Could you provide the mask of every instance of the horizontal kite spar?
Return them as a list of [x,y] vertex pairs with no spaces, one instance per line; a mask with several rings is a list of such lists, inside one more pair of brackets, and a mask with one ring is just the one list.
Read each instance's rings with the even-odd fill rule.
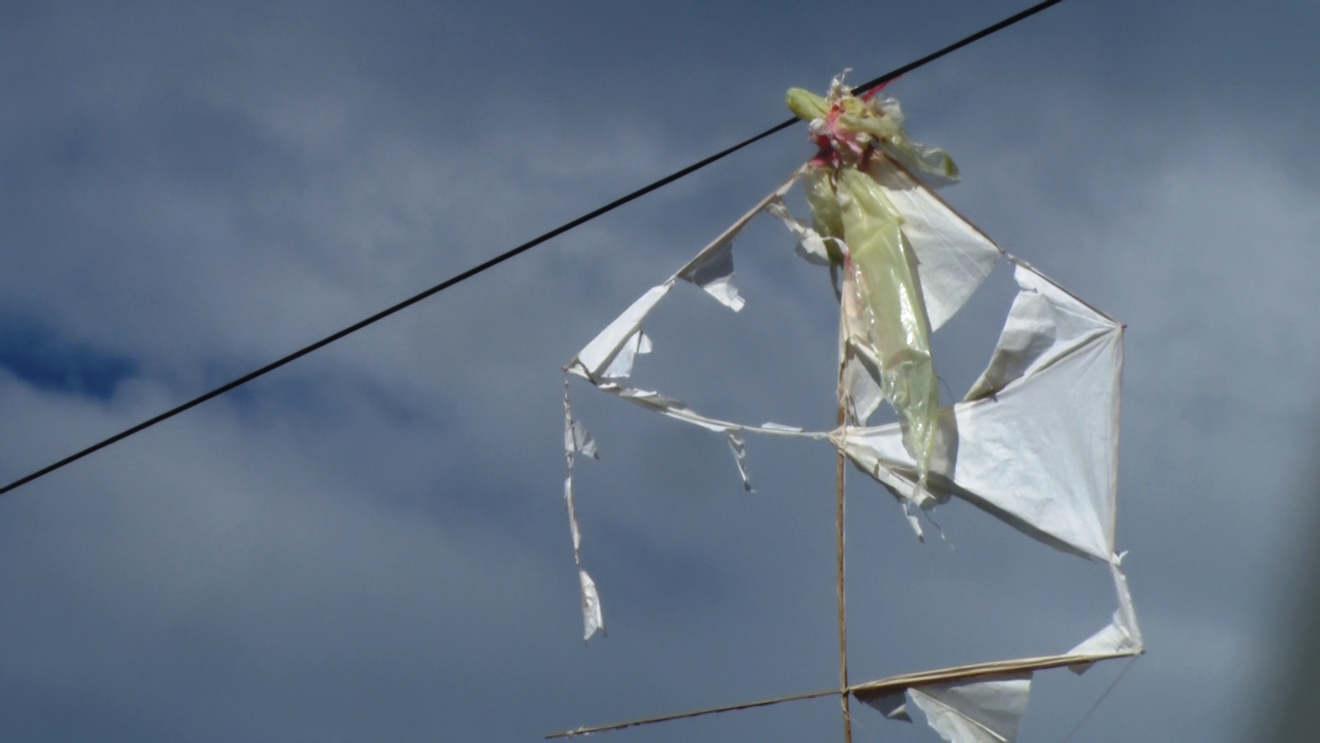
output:
[[881,699],[893,695],[913,686],[984,679],[999,676],[1071,666],[1085,666],[1098,661],[1141,655],[1143,650],[1098,655],[1059,655],[967,665],[893,676],[850,686],[845,689],[829,689],[742,703],[636,719],[625,722],[573,729],[545,735],[545,739],[560,739],[669,721],[772,706],[782,703],[807,700],[849,693],[860,701]]

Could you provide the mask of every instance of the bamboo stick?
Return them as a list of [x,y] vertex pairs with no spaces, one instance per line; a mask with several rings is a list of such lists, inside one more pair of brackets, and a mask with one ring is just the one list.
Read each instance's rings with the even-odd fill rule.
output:
[[769,706],[786,702],[799,701],[841,694],[856,696],[860,700],[885,696],[909,688],[931,684],[973,680],[1091,663],[1143,654],[1144,651],[1127,651],[1100,655],[1070,655],[1066,654],[972,664],[891,676],[839,689],[829,689],[723,706],[705,708],[605,725],[578,728],[546,735],[546,739],[566,738],[674,720]]

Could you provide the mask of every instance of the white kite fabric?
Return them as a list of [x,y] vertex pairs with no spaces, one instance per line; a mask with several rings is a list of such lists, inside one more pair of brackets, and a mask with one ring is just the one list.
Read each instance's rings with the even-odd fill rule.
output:
[[[930,332],[939,328],[963,306],[1003,256],[1012,263],[1019,290],[987,367],[962,401],[936,411],[934,433],[926,444],[912,440],[910,417],[888,425],[868,427],[867,420],[887,398],[880,354],[867,313],[876,305],[856,290],[859,272],[847,270],[849,245],[790,214],[783,197],[818,166],[804,166],[665,281],[649,289],[565,365],[565,444],[568,467],[565,495],[581,587],[586,639],[605,628],[596,586],[583,568],[572,486],[574,454],[596,457],[595,443],[572,415],[567,389],[569,373],[643,408],[724,435],[746,490],[752,490],[744,434],[792,436],[829,442],[896,498],[920,538],[919,514],[957,496],[1043,544],[1110,566],[1118,605],[1110,624],[1063,655],[1050,657],[1080,673],[1096,661],[1142,653],[1142,639],[1115,544],[1119,410],[1123,325],[1082,301],[1025,262],[1005,252],[945,202],[899,158],[880,151],[864,168],[899,218],[901,247],[909,252]],[[797,240],[796,252],[810,263],[829,267],[840,302],[839,395],[846,422],[832,430],[810,431],[771,423],[755,426],[708,417],[664,394],[626,386],[638,358],[654,350],[643,323],[680,279],[692,283],[737,313],[746,303],[734,284],[734,240],[750,220],[764,211],[781,221]],[[972,679],[912,684],[875,697],[857,697],[892,719],[909,719],[910,705],[920,709],[933,729],[952,743],[1012,742],[1028,699],[1031,673],[1007,662]]]
[[1009,673],[991,681],[964,683],[947,683],[916,686],[877,698],[860,697],[861,701],[879,711],[890,719],[912,721],[906,705],[910,704],[921,710],[930,726],[946,741],[961,743],[1004,743],[1014,740],[1029,697],[1031,677],[1029,673]]
[[1031,677],[1029,673],[1007,673],[992,681],[943,683],[916,686],[875,697],[859,695],[859,700],[883,714],[886,718],[911,722],[909,704],[921,710],[930,726],[947,741],[975,743],[1003,743],[1014,740],[1029,697]]

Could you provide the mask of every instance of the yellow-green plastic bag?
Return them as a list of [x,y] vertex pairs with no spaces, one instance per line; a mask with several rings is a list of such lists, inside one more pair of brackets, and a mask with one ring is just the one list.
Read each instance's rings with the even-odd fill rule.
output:
[[917,262],[902,234],[902,216],[867,171],[873,159],[887,153],[914,170],[946,180],[957,179],[957,170],[947,152],[913,143],[903,131],[901,110],[893,99],[870,100],[853,96],[837,77],[826,99],[801,89],[791,89],[786,97],[791,110],[810,122],[812,138],[821,147],[802,180],[816,231],[827,240],[833,239],[843,262],[844,291],[853,292],[865,331],[866,351],[879,363],[881,392],[907,424],[906,438],[918,465],[918,483],[912,498],[918,505],[926,501],[926,481],[940,407],[938,382],[931,352],[929,322],[919,280]]

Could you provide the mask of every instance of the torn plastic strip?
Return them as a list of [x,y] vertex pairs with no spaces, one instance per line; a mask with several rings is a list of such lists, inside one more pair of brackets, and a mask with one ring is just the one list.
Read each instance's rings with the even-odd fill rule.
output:
[[708,417],[694,411],[680,400],[668,397],[656,392],[624,387],[610,383],[598,385],[598,389],[615,394],[622,398],[671,418],[678,420],[718,433],[745,432],[821,440],[829,439],[831,433],[826,431],[805,431],[799,428],[774,424],[768,424],[761,426],[751,426]]
[[567,471],[564,486],[564,500],[569,519],[575,565],[578,570],[584,623],[584,642],[589,641],[596,632],[605,632],[601,604],[595,583],[582,566],[581,555],[581,534],[577,518],[573,490],[573,473],[576,453],[580,452],[593,458],[598,458],[598,452],[594,440],[582,424],[573,419],[569,391],[569,377],[566,369],[564,378],[565,454]]
[[[903,436],[914,452],[918,471],[917,486],[909,498],[924,506],[930,447],[939,410],[939,389],[929,341],[931,329],[914,251],[901,230],[904,217],[872,176],[858,169],[866,164],[865,147],[852,156],[850,147],[866,144],[878,134],[862,124],[887,124],[869,103],[852,97],[836,78],[830,90],[828,119],[816,119],[811,123],[822,150],[804,174],[804,189],[812,214],[812,228],[822,239],[831,241],[842,251],[843,277],[841,295],[846,332],[842,343],[843,371],[848,371],[848,348],[868,348],[877,363],[881,393],[908,424]],[[868,417],[873,410],[868,402],[860,407],[843,398],[841,402],[854,419]],[[794,220],[785,222],[795,233],[806,235],[805,228]],[[838,112],[861,118],[851,123],[835,119]],[[849,382],[865,382],[864,376],[854,371]],[[799,98],[811,96],[804,91],[796,91]],[[993,248],[992,258],[998,258],[997,248]]]
[[691,264],[680,272],[679,277],[698,286],[718,301],[736,312],[744,308],[745,302],[732,282],[734,273],[734,266],[732,252],[732,238],[720,244],[700,262]]
[[1114,619],[1130,638],[1133,644],[1133,650],[1137,652],[1144,652],[1144,641],[1136,617],[1130,592],[1126,578],[1119,565],[1116,559],[1110,566],[1119,601],[1119,608]]
[[766,211],[780,219],[787,229],[797,237],[795,252],[806,261],[815,265],[830,266],[842,263],[842,253],[833,241],[828,242],[810,226],[793,216],[780,197],[767,204]]
[[588,641],[597,632],[605,633],[605,628],[599,596],[594,582],[585,570],[579,568],[579,574],[581,589],[584,620],[584,642]]
[[670,280],[683,279],[698,286],[722,304],[737,312],[745,306],[745,301],[739,294],[733,282],[734,266],[732,253],[733,243],[736,237],[752,218],[775,203],[782,203],[782,197],[796,182],[802,172],[800,168],[776,189],[764,197],[752,208],[727,228],[692,259],[675,273]]
[[824,440],[829,438],[830,432],[806,432],[802,428],[769,422],[759,426],[750,426],[709,417],[695,412],[682,401],[656,392],[623,386],[617,383],[592,380],[579,365],[566,368],[566,374],[573,374],[592,382],[599,389],[671,418],[717,433],[724,433],[735,458],[739,473],[746,491],[753,492],[746,461],[745,444],[741,432],[752,432],[760,434]]
[[[599,459],[598,448],[593,438],[584,425],[572,418],[570,404],[566,397],[565,405],[566,411],[565,448],[567,453],[572,454],[579,452],[594,459]],[[567,384],[567,374],[564,380]]]
[[576,515],[571,471],[565,479],[564,490],[564,497],[569,520],[571,537],[574,550],[575,564],[580,567],[580,555],[581,541],[580,530]]
[[732,449],[739,472],[743,482],[744,488],[747,492],[754,492],[753,488],[750,481],[746,464],[745,443],[741,435],[736,431],[727,431],[726,434],[730,448]]
[[625,386],[615,382],[592,380],[582,368],[575,366],[566,368],[567,373],[577,376],[593,383],[598,389],[634,403],[644,408],[713,432],[722,433],[733,431],[823,440],[830,439],[832,431],[807,431],[800,427],[768,422],[759,426],[738,423],[705,416],[693,410],[684,402],[658,392]]
[[[1069,651],[1069,655],[1090,656],[1102,656],[1123,653],[1135,655],[1145,651],[1141,633],[1137,623],[1132,601],[1125,577],[1119,566],[1119,558],[1116,554],[1111,560],[1110,567],[1113,576],[1119,606],[1113,614],[1111,623]],[[1081,674],[1090,668],[1093,662],[1085,662],[1069,666],[1074,673]]]
[[765,422],[759,428],[765,432],[803,433],[804,429],[800,427],[792,426],[770,422]]
[[575,511],[572,485],[575,453],[578,449],[578,443],[577,426],[572,416],[567,373],[564,379],[564,415],[565,421],[564,436],[566,467],[567,472],[564,487],[564,497],[570,523],[570,527],[574,551],[575,564],[580,565],[580,533]]
[[624,399],[672,418],[698,426],[714,432],[721,433],[739,429],[738,424],[707,417],[693,411],[682,401],[668,397],[657,392],[608,384],[602,384],[597,387],[604,391],[610,392]]
[[641,332],[641,323],[680,278],[699,285],[718,300],[736,310],[742,309],[743,301],[731,282],[733,267],[731,251],[733,239],[750,220],[773,202],[782,200],[783,195],[796,183],[802,171],[798,170],[727,229],[666,281],[649,289],[584,347],[568,366],[573,369],[581,369],[587,379],[594,381],[603,377],[614,378],[626,377],[630,374],[635,356],[650,351],[649,339]]
[[1053,320],[1053,308],[1046,297],[1033,292],[1020,291],[1015,297],[1008,316],[987,368],[971,387],[964,399],[969,401],[994,395],[1010,382],[1022,377],[1030,367],[1056,345],[1056,330]]
[[601,383],[598,388],[646,408],[678,420],[718,433],[724,433],[731,448],[745,491],[754,492],[750,480],[746,461],[745,444],[740,432],[749,431],[763,434],[818,439],[827,439],[828,432],[806,432],[799,428],[770,423],[757,427],[743,425],[704,416],[692,410],[682,401],[662,395],[656,392],[625,387],[612,383]]

